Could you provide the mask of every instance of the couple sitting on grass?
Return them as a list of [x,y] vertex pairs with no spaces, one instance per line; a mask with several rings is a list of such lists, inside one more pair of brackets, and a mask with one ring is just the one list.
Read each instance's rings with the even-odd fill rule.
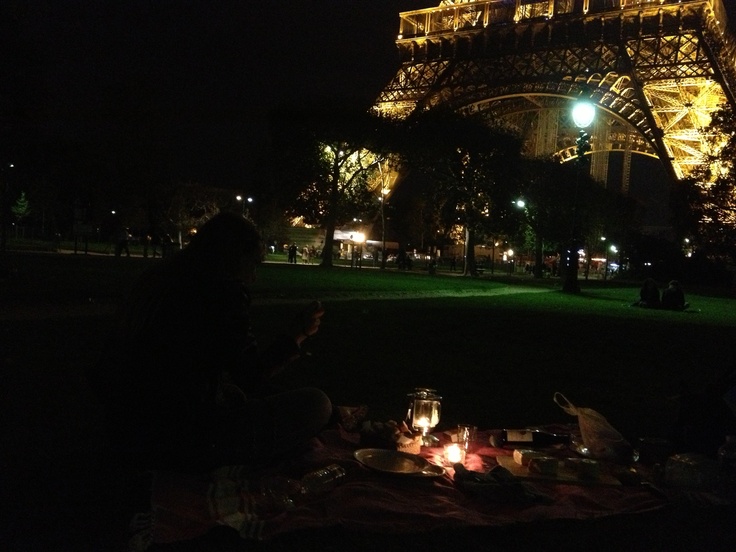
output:
[[678,281],[674,280],[670,281],[668,286],[662,293],[660,299],[660,292],[655,280],[652,278],[647,278],[644,282],[640,290],[640,300],[631,305],[649,308],[657,308],[682,311],[687,309],[689,305],[685,300],[684,293]]

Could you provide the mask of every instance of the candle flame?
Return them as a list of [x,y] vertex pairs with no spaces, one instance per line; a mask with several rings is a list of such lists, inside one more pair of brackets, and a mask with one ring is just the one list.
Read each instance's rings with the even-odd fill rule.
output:
[[457,444],[448,445],[445,449],[445,454],[448,462],[452,464],[459,463],[463,463],[464,459],[464,450]]
[[427,417],[420,417],[415,423],[416,427],[425,428],[430,427],[429,418]]

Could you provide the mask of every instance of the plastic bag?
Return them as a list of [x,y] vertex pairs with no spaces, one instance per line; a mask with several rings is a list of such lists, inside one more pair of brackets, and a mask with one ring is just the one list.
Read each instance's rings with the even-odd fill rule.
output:
[[575,407],[562,393],[556,392],[553,398],[556,404],[569,414],[577,417],[583,443],[583,447],[578,447],[578,453],[597,459],[610,460],[625,463],[633,461],[634,457],[633,448],[616,429],[611,426],[604,416],[591,408]]

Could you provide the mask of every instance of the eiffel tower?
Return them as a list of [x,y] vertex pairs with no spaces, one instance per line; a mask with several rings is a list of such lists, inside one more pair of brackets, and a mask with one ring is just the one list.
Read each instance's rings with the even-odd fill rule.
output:
[[727,104],[736,109],[736,40],[729,30],[722,0],[445,0],[437,7],[400,13],[400,28],[396,43],[400,52],[401,67],[379,96],[374,106],[377,111],[403,117],[414,111],[443,106],[461,112],[478,112],[512,126],[523,136],[527,156],[556,155],[564,161],[574,157],[578,129],[572,124],[571,107],[574,100],[587,99],[597,106],[597,118],[591,130],[591,175],[606,183],[610,152],[624,152],[620,190],[628,193],[633,153],[659,158],[673,183],[703,164],[714,145],[707,132],[712,112]]

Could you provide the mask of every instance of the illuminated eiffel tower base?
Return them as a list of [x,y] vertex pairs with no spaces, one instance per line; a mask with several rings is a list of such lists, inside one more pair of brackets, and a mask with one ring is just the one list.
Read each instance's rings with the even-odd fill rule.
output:
[[659,158],[673,182],[688,175],[704,163],[715,147],[706,132],[712,113],[727,103],[736,108],[736,41],[727,29],[723,0],[473,0],[441,2],[437,7],[401,13],[397,43],[402,65],[375,102],[376,111],[403,117],[416,110],[425,110],[443,106],[462,112],[478,112],[512,126],[524,137],[526,155],[539,157],[554,155],[565,161],[574,158],[577,132],[570,115],[571,102],[585,98],[596,104],[598,115],[591,131],[591,175],[598,180],[606,182],[610,152],[623,152],[622,191],[628,191],[632,153]]

